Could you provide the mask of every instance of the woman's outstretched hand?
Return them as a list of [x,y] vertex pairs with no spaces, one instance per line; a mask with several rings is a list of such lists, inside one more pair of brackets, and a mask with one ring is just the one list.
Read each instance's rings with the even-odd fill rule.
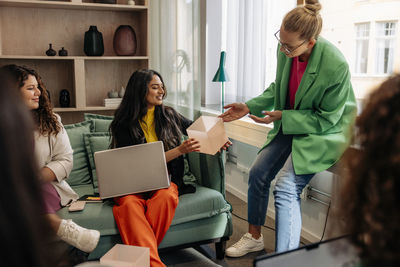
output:
[[193,138],[190,138],[186,140],[178,147],[180,153],[184,154],[192,152],[199,152],[200,150],[200,148],[199,141],[198,141]]
[[263,123],[268,124],[272,122],[277,120],[281,120],[282,116],[282,111],[264,111],[261,113],[265,114],[265,117],[258,117],[253,115],[249,115],[249,117],[258,123]]
[[222,118],[224,122],[230,122],[241,118],[250,112],[250,111],[246,104],[244,103],[234,103],[224,106],[225,109],[229,109],[227,111],[220,115],[218,117]]
[[232,145],[232,143],[229,139],[221,148],[221,149],[226,150],[228,150],[226,149]]

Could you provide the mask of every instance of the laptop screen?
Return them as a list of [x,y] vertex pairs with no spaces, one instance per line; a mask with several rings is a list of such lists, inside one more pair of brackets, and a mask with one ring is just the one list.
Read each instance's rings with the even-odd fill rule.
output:
[[99,192],[101,199],[161,189],[169,187],[170,184],[163,145],[161,141],[154,142],[95,152],[94,155],[99,188]]
[[354,266],[359,260],[354,247],[349,242],[347,237],[340,237],[323,241],[318,243],[312,244],[290,251],[257,257],[254,261],[254,267],[262,267],[266,266],[271,267],[294,266],[299,267],[332,267],[337,267]]

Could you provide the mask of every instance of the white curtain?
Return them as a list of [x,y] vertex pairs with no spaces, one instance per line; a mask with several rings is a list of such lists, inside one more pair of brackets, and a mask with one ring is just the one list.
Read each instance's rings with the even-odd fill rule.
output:
[[[226,45],[225,45],[227,56],[226,63],[226,67],[230,80],[226,85],[225,103],[230,103],[239,101],[242,102],[258,95],[274,80],[276,67],[276,54],[277,42],[274,34],[280,27],[284,15],[290,10],[296,6],[296,0],[290,0],[271,1],[263,0],[228,0],[227,5],[226,28]],[[224,50],[224,44],[222,44],[222,50]]]
[[160,72],[163,77],[167,92],[166,104],[174,107],[180,112],[189,118],[194,119],[198,114],[200,110],[201,93],[200,74],[199,76],[200,66],[200,0],[150,0],[150,15],[149,19],[150,27],[150,67]]
[[379,74],[389,74],[393,73],[394,57],[395,43],[393,39],[377,39],[376,44],[376,73]]
[[378,22],[376,25],[377,36],[376,41],[376,74],[390,74],[393,72],[394,58],[395,43],[396,23],[394,22]]

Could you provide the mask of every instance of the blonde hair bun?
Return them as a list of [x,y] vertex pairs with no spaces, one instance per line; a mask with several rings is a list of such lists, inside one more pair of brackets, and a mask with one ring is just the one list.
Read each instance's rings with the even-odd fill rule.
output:
[[322,27],[322,18],[319,12],[321,5],[318,0],[305,0],[303,5],[299,5],[295,8],[288,12],[285,16],[282,22],[282,26],[286,31],[299,33],[302,40],[311,40],[311,38],[317,39],[321,31]]
[[322,6],[321,5],[318,0],[305,0],[304,8],[306,12],[310,13],[311,14],[315,15],[319,14],[319,10],[320,11]]

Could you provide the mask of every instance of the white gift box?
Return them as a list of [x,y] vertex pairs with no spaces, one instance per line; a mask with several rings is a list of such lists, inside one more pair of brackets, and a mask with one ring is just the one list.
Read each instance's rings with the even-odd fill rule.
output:
[[229,140],[225,132],[223,121],[221,118],[210,116],[202,116],[196,120],[187,130],[189,138],[193,138],[199,141],[200,145],[200,152],[213,155],[217,153],[225,143]]
[[120,267],[150,267],[150,261],[149,248],[145,247],[131,246],[129,245],[117,244],[112,248],[104,255],[100,259],[100,263],[111,266]]

